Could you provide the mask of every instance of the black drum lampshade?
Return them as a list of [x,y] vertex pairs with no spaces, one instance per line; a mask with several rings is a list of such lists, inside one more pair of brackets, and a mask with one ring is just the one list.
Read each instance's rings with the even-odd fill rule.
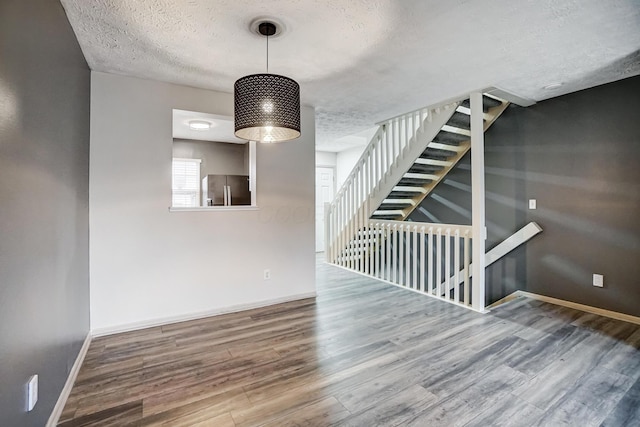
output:
[[238,79],[234,85],[234,113],[235,135],[239,138],[268,143],[292,140],[300,136],[300,89],[297,82],[287,77],[274,74],[253,74]]

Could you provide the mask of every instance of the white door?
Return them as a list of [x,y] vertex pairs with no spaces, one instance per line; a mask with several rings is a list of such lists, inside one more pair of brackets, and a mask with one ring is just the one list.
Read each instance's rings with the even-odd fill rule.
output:
[[325,241],[324,204],[332,202],[334,195],[334,169],[325,167],[316,167],[316,188],[315,192],[316,196],[316,252],[324,252]]

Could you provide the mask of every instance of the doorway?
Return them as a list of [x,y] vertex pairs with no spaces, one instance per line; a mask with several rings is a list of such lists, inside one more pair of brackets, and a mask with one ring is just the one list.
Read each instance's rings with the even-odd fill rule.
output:
[[330,203],[333,199],[335,191],[335,169],[331,167],[316,167],[316,187],[315,191],[316,197],[316,252],[323,252],[325,249],[325,207],[325,203]]

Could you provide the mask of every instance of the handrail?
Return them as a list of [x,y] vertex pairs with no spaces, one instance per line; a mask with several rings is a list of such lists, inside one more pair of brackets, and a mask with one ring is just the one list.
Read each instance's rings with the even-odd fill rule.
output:
[[354,177],[357,172],[357,167],[362,165],[365,161],[369,153],[370,147],[372,143],[379,135],[383,130],[382,126],[380,126],[371,139],[365,148],[363,152],[357,161],[349,174],[334,197],[334,201],[342,193],[344,192],[347,185]]
[[[365,165],[367,160],[371,155],[371,151],[376,148],[376,143],[382,140],[382,136],[388,136],[387,127],[398,121],[404,120],[408,123],[409,118],[413,120],[417,115],[421,118],[420,122],[429,116],[430,111],[441,107],[428,108],[424,107],[401,115],[399,115],[378,123],[379,128],[373,136],[342,185],[336,194],[334,200],[338,199],[346,190],[350,182],[354,179],[360,168]],[[420,126],[412,123],[413,130],[412,137]],[[405,136],[404,147],[408,142],[408,133],[405,128]],[[387,138],[387,144],[394,143],[397,141]]]
[[461,232],[470,233],[472,232],[472,226],[468,225],[464,225],[441,223],[432,223],[413,221],[380,220],[374,219],[369,219],[369,225],[396,225],[402,227],[410,227],[431,228],[445,230],[460,230]]
[[[478,92],[483,93],[483,95],[499,100],[501,98],[491,93],[497,89],[494,87],[484,87],[484,88],[473,90],[457,96],[452,97],[424,107],[418,108],[410,112],[405,114],[410,114],[413,112],[425,109],[434,110],[444,107],[450,104],[462,101],[469,98],[469,93]],[[380,125],[396,118],[403,117],[404,113],[376,123],[376,125]],[[517,105],[525,106],[520,104],[516,102]]]

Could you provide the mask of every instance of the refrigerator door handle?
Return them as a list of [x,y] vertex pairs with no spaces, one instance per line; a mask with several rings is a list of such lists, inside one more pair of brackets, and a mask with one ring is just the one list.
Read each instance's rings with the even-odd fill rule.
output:
[[228,190],[227,189],[228,201],[228,205],[231,206],[232,204],[232,203],[231,186],[227,186]]
[[226,206],[227,206],[227,187],[225,184],[223,187],[223,205]]

